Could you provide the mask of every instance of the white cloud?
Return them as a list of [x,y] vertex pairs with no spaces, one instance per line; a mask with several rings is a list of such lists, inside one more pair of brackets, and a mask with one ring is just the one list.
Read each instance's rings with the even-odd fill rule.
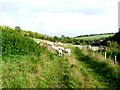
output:
[[[0,7],[4,8],[6,9],[2,10],[0,8],[0,20],[1,20],[0,24],[3,25],[8,25],[12,27],[14,27],[18,25],[23,29],[35,31],[46,34],[53,35],[59,35],[63,34],[75,36],[76,35],[83,34],[109,32],[115,32],[117,31],[118,23],[118,0],[68,0],[70,1],[66,0],[0,0]],[[14,4],[16,5],[13,8],[11,5],[15,5]],[[7,3],[6,7],[4,4],[6,4]],[[10,7],[9,4],[9,2],[10,3]]]
[[[2,15],[0,14],[0,25],[8,25],[8,26],[12,26],[13,27],[14,24],[16,23],[14,22],[13,18],[10,17],[3,14]],[[1,12],[0,12],[1,13]]]
[[29,8],[21,8],[21,10],[20,8],[18,12],[20,13],[20,14],[25,16],[29,14],[30,10]]
[[116,11],[113,12],[115,13],[109,13],[105,15],[89,16],[82,13],[54,13],[42,12],[37,15],[36,18],[38,21],[45,24],[44,31],[46,33],[60,33],[61,31],[67,33],[69,29],[70,30],[73,30],[73,33],[75,29],[78,33],[83,33],[88,32],[88,33],[90,32],[85,30],[92,30],[93,34],[95,32],[101,32],[102,34],[103,30],[105,32],[110,32],[114,31],[112,32],[118,31],[116,30],[117,24]]

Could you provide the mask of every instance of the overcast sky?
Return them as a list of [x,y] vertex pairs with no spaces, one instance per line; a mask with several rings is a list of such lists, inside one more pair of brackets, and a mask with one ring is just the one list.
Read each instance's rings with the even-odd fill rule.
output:
[[86,34],[105,33],[113,32],[117,32],[118,30],[118,1],[120,0],[0,0],[0,25],[7,25],[14,28],[15,26],[19,26],[23,29],[25,30],[29,30],[40,33],[53,36],[57,35],[58,36],[64,35],[72,37],[75,36]]

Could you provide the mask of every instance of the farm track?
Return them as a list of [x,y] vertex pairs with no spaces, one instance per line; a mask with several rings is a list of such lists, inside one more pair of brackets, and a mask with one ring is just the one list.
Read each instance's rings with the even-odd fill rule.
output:
[[[3,87],[22,87],[41,88],[102,88],[113,87],[111,82],[107,80],[103,73],[101,73],[101,71],[97,66],[98,65],[103,65],[103,69],[104,68],[108,67],[102,63],[99,62],[94,60],[91,58],[85,57],[87,56],[83,54],[82,51],[78,52],[76,52],[76,49],[72,47],[71,48],[71,56],[69,56],[65,54],[61,57],[57,56],[57,55],[54,51],[48,50],[51,52],[43,53],[37,60],[35,56],[28,57],[24,56],[21,58],[20,56],[17,61],[15,57],[16,56],[13,56],[13,60],[12,58],[8,58],[9,60],[11,59],[11,62],[9,61],[4,62],[3,74],[4,76],[4,83]],[[24,83],[26,85],[19,85],[23,83],[22,82],[30,82],[28,83]],[[13,74],[12,78],[9,77],[9,75],[11,75]],[[9,68],[11,68],[14,70],[9,70]],[[24,81],[19,81],[19,80],[23,80]],[[7,58],[8,57],[4,58],[5,59],[7,59]],[[26,62],[26,58],[28,59]],[[115,84],[113,85],[116,85],[115,88],[117,85]],[[11,66],[8,65],[12,64],[11,65]],[[13,85],[12,85],[13,83],[15,84]],[[14,61],[15,59],[16,61]],[[17,82],[15,83],[13,82]],[[23,59],[25,60],[22,60]],[[93,63],[95,64],[92,64]],[[21,67],[18,67],[19,66]],[[32,72],[29,72],[30,71]],[[8,81],[9,80],[11,81]]]

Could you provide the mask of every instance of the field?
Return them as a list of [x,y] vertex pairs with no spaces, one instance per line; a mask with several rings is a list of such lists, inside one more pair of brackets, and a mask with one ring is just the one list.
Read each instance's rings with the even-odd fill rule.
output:
[[0,72],[2,76],[2,80],[0,82],[0,88],[116,88],[120,87],[120,65],[118,64],[112,64],[114,63],[113,59],[109,58],[105,60],[103,55],[97,52],[94,52],[89,50],[85,48],[81,50],[79,48],[73,47],[73,45],[69,43],[70,44],[67,43],[64,48],[69,48],[71,51],[71,55],[66,54],[68,53],[63,53],[61,57],[59,56],[55,50],[51,49],[49,45],[45,44],[41,45],[39,45],[33,40],[28,37],[22,36],[24,35],[20,33],[23,31],[19,31],[6,28],[2,28],[2,59],[1,63],[2,69]]
[[3,78],[2,76],[3,83],[2,87],[7,88],[28,88],[26,87],[33,88],[110,88],[110,87],[114,88],[119,86],[120,84],[118,81],[119,79],[120,81],[119,73],[120,73],[118,69],[120,68],[118,65],[113,65],[113,61],[111,60],[104,60],[104,57],[99,55],[99,54],[92,53],[92,54],[90,58],[89,56],[91,53],[90,51],[86,56],[84,51],[89,52],[85,50],[82,51],[77,48],[71,48],[72,50],[72,55],[70,56],[65,55],[65,53],[62,57],[58,57],[58,55],[54,52],[50,50],[46,50],[38,57],[33,54],[34,55],[27,55],[23,56],[17,55],[3,56]]
[[113,34],[106,34],[104,35],[105,34],[101,35],[91,36],[80,37],[76,37],[76,39],[80,39],[89,40],[96,40],[105,38],[111,36],[115,35]]

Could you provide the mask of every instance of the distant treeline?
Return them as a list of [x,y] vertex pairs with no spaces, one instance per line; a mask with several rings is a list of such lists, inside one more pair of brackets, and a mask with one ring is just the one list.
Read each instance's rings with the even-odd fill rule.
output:
[[96,34],[84,35],[80,35],[75,37],[75,38],[82,37],[92,36],[103,35],[116,34],[114,33],[102,33],[100,34]]
[[102,44],[107,45],[108,42],[117,42],[120,46],[120,31],[116,33],[115,33],[113,37],[109,37],[104,39],[102,42]]

